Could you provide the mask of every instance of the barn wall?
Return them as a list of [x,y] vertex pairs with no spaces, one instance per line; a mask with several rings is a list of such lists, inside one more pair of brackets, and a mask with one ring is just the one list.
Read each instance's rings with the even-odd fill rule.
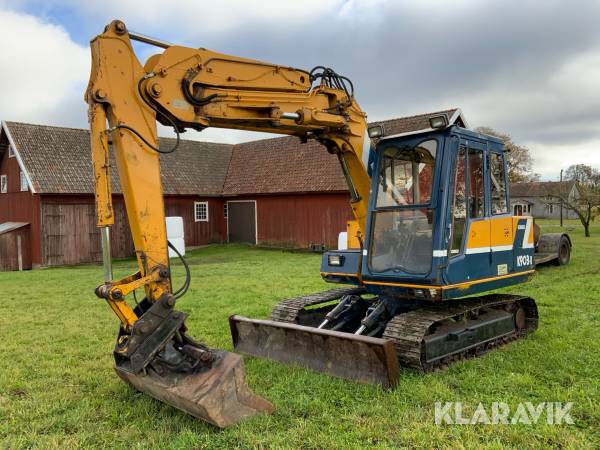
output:
[[[42,252],[44,265],[55,265],[87,263],[101,261],[101,243],[99,230],[96,226],[95,206],[93,195],[43,195],[42,200],[41,214],[42,228]],[[133,244],[129,231],[122,198],[115,195],[113,202],[115,217],[115,223],[111,228],[111,250],[113,258],[121,258],[133,256]]]
[[21,266],[24,271],[32,268],[30,242],[30,226],[25,226],[5,233],[0,234],[0,271],[14,271],[19,270],[18,245],[18,240],[21,239]]
[[308,248],[310,244],[323,244],[328,248],[337,248],[338,234],[346,229],[346,222],[353,218],[348,193],[335,193],[331,194],[300,194],[257,196],[242,196],[229,199],[230,200],[257,200],[257,237],[259,245],[294,248]]
[[25,222],[30,224],[30,233],[27,239],[28,245],[31,249],[31,258],[34,266],[39,266],[42,262],[41,253],[40,230],[40,200],[38,195],[33,194],[29,191],[20,192],[20,168],[16,157],[9,158],[8,154],[8,150],[6,150],[0,162],[0,174],[6,174],[8,183],[8,192],[4,194],[0,194],[0,223],[11,221],[14,222]]
[[[96,225],[94,197],[90,195],[44,195],[41,208],[42,224],[42,260],[44,265],[68,265],[101,261],[101,243],[99,231]],[[219,199],[210,199],[198,197],[182,197],[165,197],[165,207],[166,215],[183,217],[186,246],[197,246],[215,242],[222,242],[226,240],[225,231],[226,227],[223,216],[223,201]],[[113,258],[121,258],[133,256],[134,248],[122,195],[114,195],[113,200],[115,223],[111,228],[111,250]],[[194,222],[194,201],[209,201],[209,222]]]
[[[235,197],[227,200],[240,200],[249,199],[257,201],[258,245],[294,248],[308,248],[310,244],[323,244],[329,248],[336,248],[338,233],[346,229],[346,221],[352,218],[348,194],[344,193],[328,194],[301,194]],[[76,264],[101,261],[100,235],[96,223],[94,199],[93,195],[43,195],[41,204],[42,242],[42,265]],[[187,247],[227,241],[227,225],[223,209],[225,199],[188,196],[166,196],[165,201],[166,216],[183,216]],[[115,225],[111,229],[112,255],[116,258],[133,256],[133,247],[122,196],[114,196]],[[209,201],[209,222],[194,222],[194,201]]]
[[[165,199],[165,206],[166,216],[178,216],[183,217],[185,238],[186,246],[198,246],[210,243],[219,243],[227,241],[226,230],[226,221],[223,208],[224,201],[220,198],[212,198],[188,196],[167,196]],[[194,201],[208,201],[209,205],[208,222],[195,222],[194,217]]]

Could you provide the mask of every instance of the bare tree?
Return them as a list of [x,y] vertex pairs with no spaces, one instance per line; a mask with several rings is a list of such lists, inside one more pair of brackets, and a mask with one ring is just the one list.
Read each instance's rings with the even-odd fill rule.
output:
[[[571,210],[577,214],[584,228],[586,238],[590,236],[589,228],[592,220],[596,217],[600,215],[600,171],[585,164],[577,164],[569,167],[565,173],[565,180],[574,182],[578,192],[575,196],[570,195],[570,189],[563,187],[551,195],[558,199],[566,208]],[[570,182],[568,185],[573,186]]]
[[500,138],[503,142],[506,149],[508,151],[507,156],[508,176],[510,182],[526,182],[539,180],[540,175],[532,171],[533,162],[528,148],[517,144],[513,141],[510,135],[496,131],[489,127],[484,126],[476,128],[475,131]]

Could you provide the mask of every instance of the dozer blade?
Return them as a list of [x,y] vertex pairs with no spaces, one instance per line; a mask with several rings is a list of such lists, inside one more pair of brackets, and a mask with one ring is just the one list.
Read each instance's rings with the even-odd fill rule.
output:
[[249,355],[263,357],[286,363],[294,363],[338,377],[365,383],[379,384],[385,388],[391,388],[396,384],[399,376],[399,367],[394,344],[389,340],[274,321],[253,319],[235,315],[230,317],[230,324],[235,351]]
[[117,366],[115,368],[119,377],[140,391],[187,413],[221,428],[226,427],[263,412],[270,413],[275,409],[270,402],[251,392],[245,381],[245,374],[242,356],[224,351],[215,351],[216,358],[212,366],[197,373],[181,373],[162,369],[162,375],[149,367],[145,375],[133,373]]

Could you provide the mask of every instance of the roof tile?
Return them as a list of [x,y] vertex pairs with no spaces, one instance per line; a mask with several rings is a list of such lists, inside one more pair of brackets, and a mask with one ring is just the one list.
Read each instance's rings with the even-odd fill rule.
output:
[[284,137],[250,142],[236,145],[233,151],[230,165],[223,190],[223,195],[258,194],[331,191],[346,191],[347,187],[336,156],[328,153],[324,146],[311,139],[303,145],[297,137]]
[[[336,156],[329,154],[323,146],[312,139],[303,145],[297,137],[282,137],[254,141],[235,145],[186,140],[181,140],[180,147],[173,154],[161,154],[161,171],[164,193],[170,195],[202,195],[209,196],[255,194],[346,191],[347,187]],[[39,193],[68,194],[93,193],[94,189],[89,134],[89,130],[9,122],[5,122],[30,177],[35,191]],[[429,116],[446,113],[450,119],[458,109],[449,110],[389,120],[380,122],[388,135],[416,131],[429,128]],[[111,173],[113,193],[121,193],[117,171],[113,169]],[[160,147],[171,147],[174,140],[170,138],[160,138]],[[111,166],[116,167],[111,149]]]
[[[84,129],[67,128],[11,122],[6,122],[19,154],[31,178],[35,191],[39,193],[73,194],[94,192],[89,131]],[[219,196],[221,193],[231,154],[231,145],[196,141],[182,140],[176,152],[172,154],[161,154],[161,171],[164,194]],[[121,193],[117,170],[111,170],[113,193]],[[171,147],[175,139],[167,138],[159,138],[160,147]],[[116,168],[116,164],[111,150],[111,166]]]
[[[329,154],[324,146],[312,140],[304,144],[296,137],[282,137],[248,142],[235,145],[223,190],[223,195],[260,194],[302,192],[347,191],[347,186],[336,156]],[[371,123],[382,124],[387,135],[411,132],[430,128],[429,117],[445,113],[450,120],[457,110],[456,108],[437,112]]]
[[524,197],[540,197],[565,194],[571,191],[574,183],[573,181],[547,181],[543,182],[531,182],[511,183],[509,187],[510,189],[510,194],[511,198]]

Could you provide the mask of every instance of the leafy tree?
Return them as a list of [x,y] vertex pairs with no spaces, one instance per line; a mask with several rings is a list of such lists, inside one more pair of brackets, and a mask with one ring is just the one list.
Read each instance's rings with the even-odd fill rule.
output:
[[507,156],[508,176],[510,182],[526,182],[539,180],[540,175],[532,171],[533,163],[530,151],[527,147],[521,146],[515,143],[510,136],[510,135],[496,131],[489,127],[483,126],[476,128],[475,131],[500,138],[502,140],[507,151]]
[[577,214],[584,228],[586,237],[590,236],[589,228],[591,221],[600,215],[600,171],[585,164],[572,165],[565,171],[565,179],[568,181],[574,181],[579,195],[570,196],[565,187],[553,195],[561,201],[566,208],[571,210]]

